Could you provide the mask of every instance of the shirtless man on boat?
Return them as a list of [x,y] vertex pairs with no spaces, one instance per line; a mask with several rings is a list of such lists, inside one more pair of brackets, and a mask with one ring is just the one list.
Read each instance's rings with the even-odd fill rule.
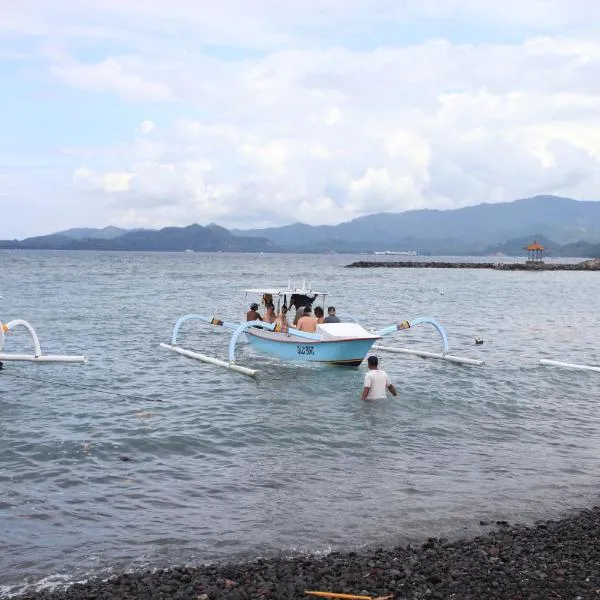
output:
[[297,309],[293,323],[293,324],[297,326],[298,320],[304,316],[304,309],[307,305],[309,308],[317,297],[317,293],[312,296],[297,294],[292,294],[290,298],[290,302],[289,309],[293,308]]
[[302,331],[310,333],[315,333],[318,322],[318,318],[311,315],[312,311],[311,306],[306,306],[304,309],[304,313],[302,317],[298,320],[296,327],[299,331]]
[[253,302],[250,306],[250,308],[247,312],[246,317],[247,321],[252,321],[257,320],[262,321],[263,319],[259,313],[258,312],[258,304]]

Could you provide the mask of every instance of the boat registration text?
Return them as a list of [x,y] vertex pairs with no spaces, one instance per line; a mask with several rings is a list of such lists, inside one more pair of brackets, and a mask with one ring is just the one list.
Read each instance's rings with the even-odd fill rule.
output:
[[314,355],[314,346],[310,345],[297,345],[297,354],[300,355]]

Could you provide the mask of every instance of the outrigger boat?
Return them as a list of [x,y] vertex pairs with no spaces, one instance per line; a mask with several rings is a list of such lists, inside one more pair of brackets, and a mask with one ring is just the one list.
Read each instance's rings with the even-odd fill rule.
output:
[[[2,367],[2,361],[34,362],[57,363],[86,363],[88,359],[84,356],[60,355],[46,355],[42,353],[41,347],[38,336],[33,328],[27,321],[20,319],[16,319],[5,323],[0,322],[0,370]],[[34,354],[30,355],[24,354],[14,354],[2,353],[5,341],[5,334],[19,326],[25,328],[29,333],[34,346]]]
[[[443,344],[443,353],[439,353],[383,346],[376,346],[380,350],[436,358],[460,364],[481,365],[483,361],[449,355],[448,340],[444,327],[433,318],[425,317],[404,321],[377,331],[368,331],[352,316],[348,322],[318,324],[315,333],[300,331],[290,326],[287,331],[277,330],[276,325],[257,320],[245,321],[246,300],[249,294],[261,297],[263,305],[273,301],[277,313],[283,305],[296,307],[317,302],[325,308],[325,299],[328,293],[313,290],[304,283],[300,288],[290,282],[286,288],[253,288],[244,290],[243,302],[240,322],[230,322],[211,316],[188,314],[179,318],[175,324],[169,345],[161,342],[161,346],[184,356],[233,370],[254,377],[258,371],[235,363],[235,347],[242,333],[253,348],[274,357],[288,361],[314,362],[335,365],[359,366],[375,343],[387,335],[425,323],[432,325],[440,334]],[[229,346],[229,361],[221,360],[180,347],[177,343],[178,334],[183,324],[195,320],[226,328],[233,331]]]

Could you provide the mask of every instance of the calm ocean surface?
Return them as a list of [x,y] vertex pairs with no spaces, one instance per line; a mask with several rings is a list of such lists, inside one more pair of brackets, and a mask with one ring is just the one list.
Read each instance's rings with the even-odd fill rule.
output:
[[[79,580],[120,570],[310,551],[348,550],[367,544],[391,544],[433,535],[464,535],[482,531],[479,519],[529,522],[597,502],[600,489],[600,374],[537,366],[540,357],[599,365],[600,273],[568,272],[533,273],[431,269],[343,269],[361,256],[44,252],[0,252],[0,319],[26,318],[37,331],[44,353],[88,355],[87,365],[6,363],[0,379],[0,596],[38,585]],[[465,367],[413,357],[380,353],[383,367],[401,391],[398,398],[367,404],[359,400],[366,365],[353,369],[278,363],[239,344],[238,363],[260,369],[257,380],[175,355],[158,346],[169,340],[176,318],[190,312],[239,319],[243,287],[287,284],[289,277],[327,291],[339,311],[351,313],[368,326],[382,326],[419,316],[435,316],[447,328],[452,354],[486,359],[484,367]],[[191,322],[181,330],[180,344],[225,359],[228,337],[225,330]],[[386,338],[386,345],[413,345],[439,352],[440,338],[426,325]],[[26,330],[18,329],[8,335],[4,352],[32,352]],[[484,346],[474,346],[475,335],[485,339]]]

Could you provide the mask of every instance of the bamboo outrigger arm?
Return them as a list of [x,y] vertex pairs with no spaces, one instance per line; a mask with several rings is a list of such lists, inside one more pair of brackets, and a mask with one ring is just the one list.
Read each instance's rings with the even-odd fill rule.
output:
[[440,359],[449,362],[460,364],[465,364],[475,366],[480,366],[484,364],[482,360],[453,356],[449,354],[449,347],[448,338],[445,330],[441,324],[435,319],[428,317],[419,317],[411,320],[405,320],[398,324],[389,326],[376,332],[378,335],[383,336],[403,330],[407,330],[416,325],[423,324],[431,324],[438,332],[442,340],[443,348],[442,353],[436,353],[423,350],[393,347],[378,345],[374,348],[394,353],[410,354],[426,358]]
[[[256,320],[242,323],[234,323],[221,320],[214,317],[208,317],[196,314],[189,314],[181,317],[177,320],[172,333],[170,344],[160,343],[161,347],[171,350],[183,356],[218,366],[221,366],[246,375],[254,377],[259,371],[235,364],[235,347],[240,335],[252,327],[273,330],[275,325]],[[229,362],[189,350],[182,348],[177,345],[177,337],[180,329],[183,323],[194,320],[204,322],[217,326],[221,326],[234,331],[229,344]]]

